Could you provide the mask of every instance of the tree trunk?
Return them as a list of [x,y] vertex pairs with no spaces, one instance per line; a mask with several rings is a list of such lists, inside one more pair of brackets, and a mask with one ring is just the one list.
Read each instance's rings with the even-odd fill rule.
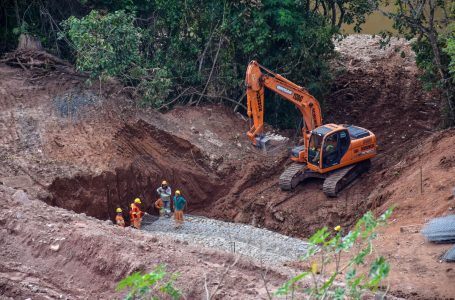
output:
[[327,9],[324,1],[326,0],[322,0],[321,2],[323,9],[323,14],[326,18],[327,14]]
[[332,27],[335,27],[336,25],[337,14],[336,10],[336,6],[334,1],[330,1],[332,2],[330,4],[332,13],[331,20]]
[[17,1],[17,0],[14,1],[14,6],[16,18],[17,26],[20,27],[21,27],[22,24],[21,19],[19,13],[19,7]]
[[447,121],[449,126],[454,125],[453,122],[455,122],[455,106],[453,93],[454,89],[452,84],[451,79],[447,72],[443,66],[441,60],[441,56],[440,49],[438,43],[438,37],[436,32],[430,31],[431,32],[427,35],[431,45],[434,58],[434,63],[437,69],[437,71],[443,85],[447,92],[445,98],[446,98],[447,114],[448,119]]
[[339,29],[340,29],[343,23],[344,16],[345,12],[343,5],[339,3],[337,3],[340,11],[340,15],[337,26],[338,28]]

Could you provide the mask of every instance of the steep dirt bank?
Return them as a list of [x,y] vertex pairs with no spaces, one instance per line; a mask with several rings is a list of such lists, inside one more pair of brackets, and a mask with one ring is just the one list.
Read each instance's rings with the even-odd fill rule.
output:
[[200,207],[223,192],[223,186],[220,179],[210,168],[207,164],[208,160],[200,150],[189,142],[158,129],[140,120],[132,124],[125,124],[113,137],[112,146],[115,147],[117,157],[126,167],[116,168],[112,171],[106,171],[99,175],[79,175],[70,178],[66,177],[55,179],[48,188],[50,195],[44,200],[52,205],[62,207],[102,219],[114,219],[116,207],[121,207],[128,212],[130,201],[138,196],[144,199],[144,208],[148,211],[153,213],[153,202],[156,198],[156,188],[164,177],[173,184],[174,188],[184,187],[185,195],[190,199],[193,209]]
[[[455,199],[451,191],[455,184],[455,129],[435,133],[429,138],[424,140],[420,146],[414,149],[400,161],[396,168],[397,180],[384,187],[384,192],[391,196],[377,211],[381,211],[391,206],[395,206],[395,211],[391,225],[386,228],[376,244],[379,253],[386,256],[393,268],[390,279],[397,296],[405,296],[414,299],[455,298],[455,265],[442,262],[441,258],[451,245],[437,245],[427,242],[419,232],[425,223],[435,217],[455,213]],[[422,186],[420,179],[422,175]]]
[[[18,196],[17,191],[0,185],[0,256],[0,299],[120,299],[122,295],[115,292],[116,282],[134,271],[149,271],[159,264],[166,264],[168,272],[180,272],[176,286],[182,290],[187,299],[200,299],[205,295],[204,282],[204,274],[206,274],[208,289],[213,293],[217,285],[221,285],[214,299],[255,299],[267,297],[261,276],[266,270],[242,257],[235,266],[231,267],[221,283],[222,275],[235,258],[232,254],[179,243],[172,239],[158,237],[128,228],[124,229],[112,226],[101,221],[58,208],[45,205],[39,201]],[[270,289],[275,289],[285,280],[289,270],[268,267],[267,276]]]

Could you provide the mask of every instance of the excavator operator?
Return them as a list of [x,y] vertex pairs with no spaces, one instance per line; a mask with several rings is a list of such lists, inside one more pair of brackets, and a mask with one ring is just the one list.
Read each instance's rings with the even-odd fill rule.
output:
[[325,142],[324,150],[323,155],[323,164],[327,166],[333,164],[336,159],[337,154],[336,149],[337,151],[337,144],[336,135],[332,135],[327,138]]

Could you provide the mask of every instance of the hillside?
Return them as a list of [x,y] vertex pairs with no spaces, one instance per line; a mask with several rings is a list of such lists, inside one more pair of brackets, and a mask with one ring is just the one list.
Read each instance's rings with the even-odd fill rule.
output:
[[[218,274],[234,259],[232,254],[167,237],[155,237],[153,233],[137,232],[130,229],[122,231],[103,221],[112,220],[117,206],[127,209],[132,199],[138,196],[144,199],[146,211],[154,215],[155,189],[164,178],[188,197],[190,214],[265,228],[297,238],[306,238],[319,227],[340,225],[348,229],[365,211],[372,210],[378,214],[393,204],[396,208],[391,223],[381,234],[377,242],[378,253],[388,256],[392,266],[388,291],[395,296],[414,299],[450,298],[455,294],[453,266],[438,261],[447,246],[428,244],[418,232],[423,224],[433,217],[451,213],[455,205],[455,199],[449,195],[455,183],[454,130],[439,131],[439,95],[423,92],[415,65],[415,56],[406,42],[393,39],[392,46],[384,50],[378,50],[378,40],[367,36],[351,36],[337,45],[339,56],[333,63],[337,78],[326,103],[324,115],[326,122],[352,123],[372,130],[378,136],[379,152],[370,171],[352,184],[335,199],[329,199],[321,192],[321,181],[312,180],[301,185],[293,192],[282,192],[278,186],[278,178],[289,160],[287,147],[266,154],[252,147],[246,137],[248,122],[244,116],[220,105],[178,107],[165,114],[137,107],[126,91],[115,80],[104,84],[101,91],[97,87],[87,88],[81,75],[55,70],[43,74],[0,64],[0,183],[2,253],[0,291],[8,298],[26,298],[37,292],[42,299],[57,297],[84,299],[88,297],[113,298],[115,282],[134,270],[148,269],[160,262],[165,262],[171,270],[182,273],[181,281],[192,287],[185,291],[189,299],[203,295],[203,274]],[[239,299],[257,299],[266,295],[259,273],[271,267],[270,285],[276,287],[299,268],[286,266],[265,266],[244,256],[241,263],[235,266],[220,291],[220,296]],[[30,201],[21,201],[13,196],[19,189],[25,191]],[[288,148],[299,139],[291,137]],[[54,244],[60,245],[58,250],[49,249]]]

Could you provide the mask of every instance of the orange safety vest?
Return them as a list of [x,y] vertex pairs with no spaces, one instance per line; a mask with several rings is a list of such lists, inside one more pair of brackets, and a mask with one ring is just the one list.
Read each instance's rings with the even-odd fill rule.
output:
[[115,215],[117,216],[115,217],[116,223],[118,226],[125,227],[125,222],[123,216],[119,215]]
[[159,198],[155,203],[155,207],[158,209],[160,209],[164,207],[164,204],[161,198]]
[[142,218],[143,214],[143,213],[138,206],[134,203],[132,203],[131,206],[130,217],[131,215],[131,220],[138,219]]

